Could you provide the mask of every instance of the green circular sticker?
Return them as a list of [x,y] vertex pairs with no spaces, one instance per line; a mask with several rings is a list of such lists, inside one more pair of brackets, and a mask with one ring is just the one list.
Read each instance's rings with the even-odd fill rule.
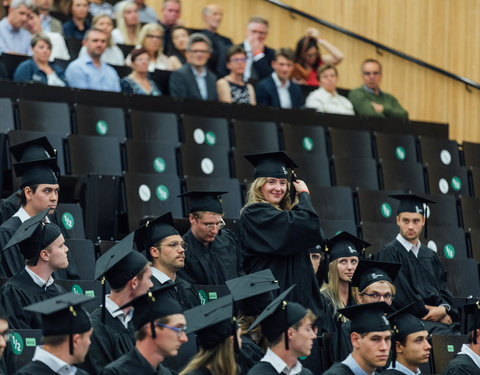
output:
[[163,158],[159,157],[157,157],[156,159],[155,157],[153,164],[155,171],[156,171],[159,173],[160,173],[164,172],[166,168],[166,164]]
[[461,180],[457,177],[456,176],[451,179],[451,183],[450,184],[453,190],[458,191],[460,190],[462,186],[462,184]]
[[10,339],[10,341],[14,354],[19,355],[23,352],[24,346],[23,340],[19,333],[18,332],[14,332]]
[[398,160],[405,160],[406,154],[406,152],[404,148],[400,146],[398,146],[395,151],[395,155]]
[[314,145],[313,140],[309,137],[304,137],[302,141],[302,144],[305,150],[310,151],[313,149]]
[[205,291],[201,290],[198,291],[198,292],[201,303],[202,304],[206,304],[208,301],[207,295]]
[[387,218],[391,217],[392,211],[391,206],[386,202],[385,202],[381,204],[380,210],[383,217]]
[[84,294],[83,291],[83,290],[78,284],[74,284],[72,287],[72,292],[76,294]]
[[309,356],[302,356],[297,358],[301,359],[299,360],[304,360]]
[[75,221],[73,215],[68,212],[65,212],[62,216],[62,221],[63,225],[67,230],[71,230],[74,226],[75,225]]
[[159,185],[156,190],[156,194],[158,199],[161,201],[165,201],[167,200],[169,196],[169,192],[167,187],[163,185]]
[[216,141],[216,135],[212,131],[208,131],[205,135],[206,137],[206,141],[207,145],[215,145]]
[[445,257],[449,259],[453,259],[455,255],[455,251],[453,246],[452,245],[447,243],[444,247],[444,251]]
[[99,135],[103,135],[107,134],[108,130],[108,126],[106,122],[102,120],[99,120],[96,125],[96,130]]

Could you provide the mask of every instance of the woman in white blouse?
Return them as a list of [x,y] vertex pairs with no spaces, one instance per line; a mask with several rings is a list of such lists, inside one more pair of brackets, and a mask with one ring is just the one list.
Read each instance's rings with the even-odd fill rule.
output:
[[113,42],[117,44],[122,44],[134,46],[138,44],[141,27],[138,17],[138,9],[136,3],[127,1],[122,1],[118,8],[116,16],[116,28],[113,30],[112,35]]

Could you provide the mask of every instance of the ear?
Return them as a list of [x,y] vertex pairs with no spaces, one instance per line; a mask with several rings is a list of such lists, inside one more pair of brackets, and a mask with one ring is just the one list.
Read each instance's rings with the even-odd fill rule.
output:
[[135,290],[138,286],[139,282],[139,280],[137,276],[135,276],[127,282],[129,283],[127,284],[130,284],[131,289]]
[[426,221],[426,220],[425,216],[422,216],[422,226],[424,226]]
[[73,344],[74,348],[75,349],[78,344],[79,338],[80,340],[81,335],[77,333],[78,334],[73,334],[72,337]]
[[289,340],[293,339],[295,331],[292,327],[289,327],[287,331],[287,336]]
[[151,257],[154,258],[158,258],[160,253],[159,249],[153,246],[151,246],[149,250],[150,252]]
[[46,262],[49,260],[49,255],[47,250],[46,249],[42,249],[40,252],[39,260],[40,259],[41,259]]
[[396,342],[396,347],[395,349],[397,353],[402,353],[403,351],[403,347],[401,343],[397,341]]
[[398,214],[396,217],[396,223],[399,227],[400,223],[400,217]]
[[350,337],[353,348],[358,349],[359,349],[359,342],[361,338],[359,334],[355,332],[351,332]]
[[26,186],[24,189],[24,193],[27,201],[32,199],[33,191],[29,186]]
[[189,216],[189,220],[190,224],[194,224],[192,223],[196,220],[195,219],[192,213],[190,213]]

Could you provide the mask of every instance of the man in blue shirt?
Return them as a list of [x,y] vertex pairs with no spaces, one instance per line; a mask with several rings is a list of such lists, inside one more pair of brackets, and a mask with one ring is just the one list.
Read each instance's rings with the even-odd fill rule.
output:
[[24,28],[27,23],[33,5],[31,0],[13,0],[10,6],[7,16],[0,21],[0,53],[7,53],[27,55],[31,55],[32,51],[30,45],[31,34]]
[[69,86],[78,88],[95,90],[120,92],[120,80],[118,75],[114,69],[100,60],[106,48],[107,42],[107,36],[103,31],[96,29],[91,29],[86,32],[84,39],[84,44],[86,47],[87,53],[73,61],[67,68],[65,75]]

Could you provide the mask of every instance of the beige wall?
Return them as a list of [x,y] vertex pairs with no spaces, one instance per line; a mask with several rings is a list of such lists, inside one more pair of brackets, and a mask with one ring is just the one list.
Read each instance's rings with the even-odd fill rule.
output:
[[[283,0],[284,2],[335,24],[396,49],[451,72],[480,82],[480,0]],[[339,65],[340,87],[353,88],[360,84],[359,64],[366,57],[377,57],[384,66],[383,90],[394,94],[409,112],[412,119],[450,123],[450,137],[459,141],[466,140],[480,142],[480,90],[472,89],[470,93],[463,84],[385,52],[377,51],[371,46],[325,27],[317,26],[322,36],[340,48],[345,53],[345,60]],[[261,15],[271,22],[268,44],[273,47],[288,46],[293,47],[306,28],[315,24],[261,0],[219,0],[215,2],[224,8],[224,20],[220,32],[231,37],[236,42],[242,42],[247,21],[251,15]],[[212,1],[198,0],[182,0],[182,18],[187,26],[202,27],[201,8]],[[162,0],[148,0],[160,16]]]

